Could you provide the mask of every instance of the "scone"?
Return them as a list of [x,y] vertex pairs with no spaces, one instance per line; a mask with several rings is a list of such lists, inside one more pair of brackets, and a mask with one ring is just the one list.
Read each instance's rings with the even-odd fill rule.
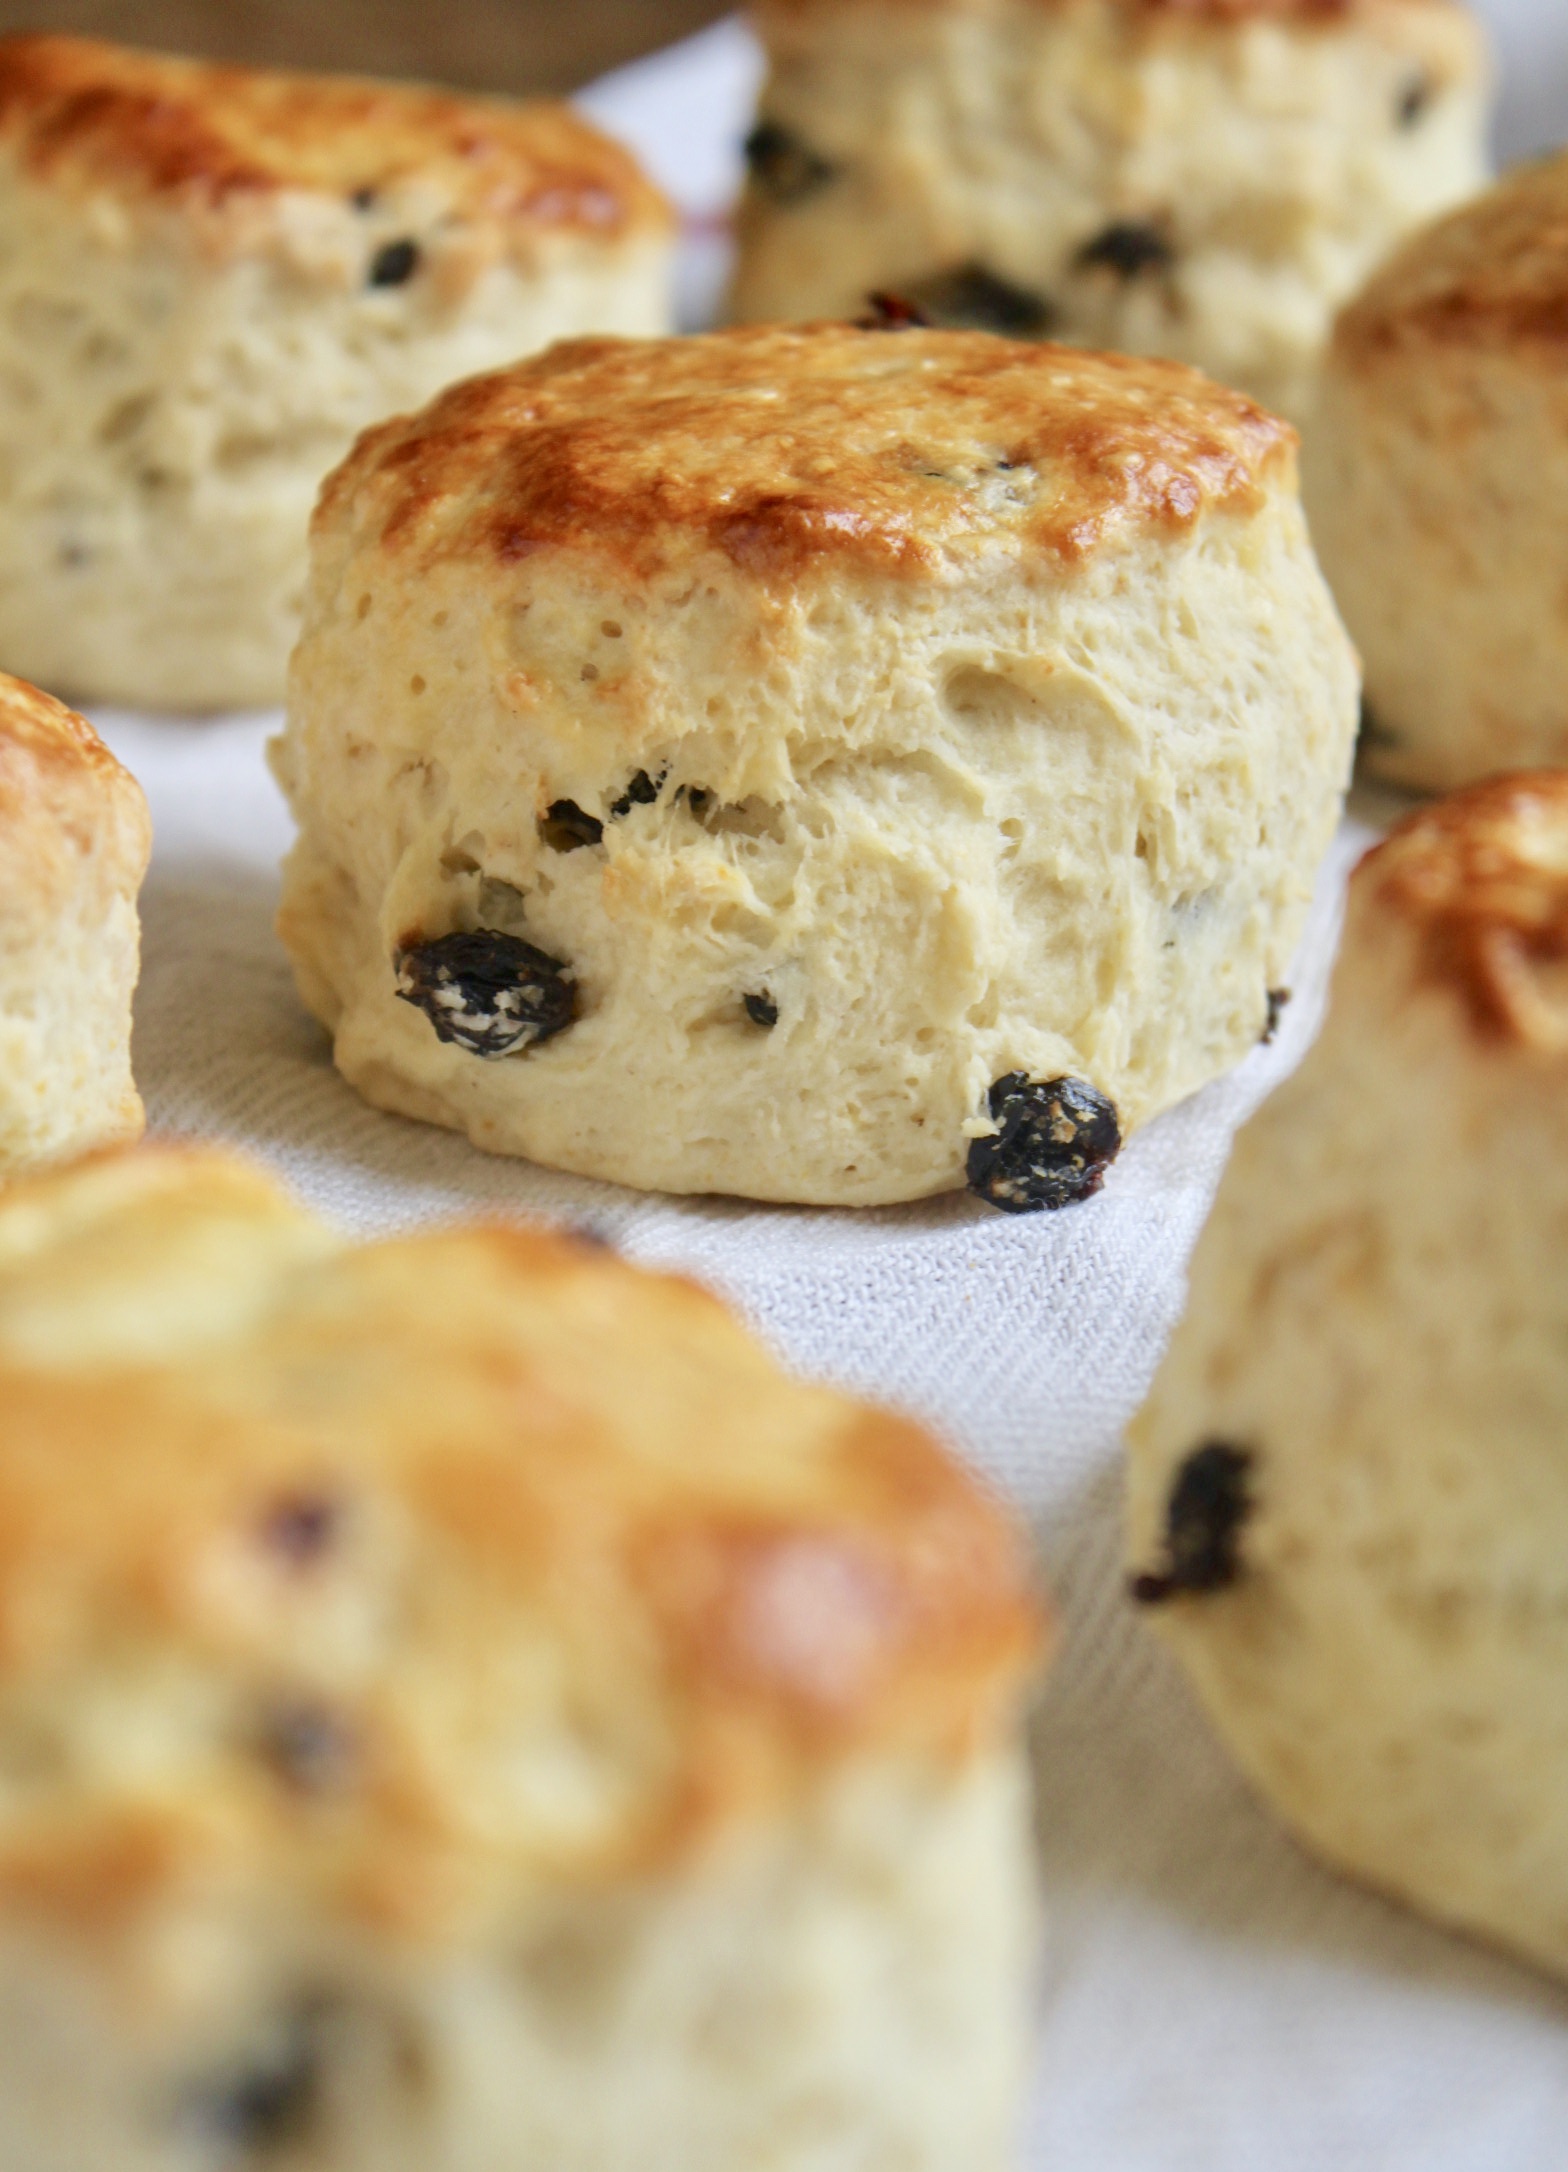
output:
[[1357,704],[1355,662],[1306,540],[1289,427],[1181,368],[943,331],[751,329],[673,343],[582,342],[450,391],[420,415],[368,434],[322,493],[307,611],[276,768],[300,823],[279,922],[307,1002],[332,1030],[342,1073],[377,1105],[463,1129],[477,1145],[637,1186],[839,1205],[902,1201],[961,1186],[1019,1211],[1088,1197],[1129,1130],[1238,1059],[1260,1036],[1341,798]]
[[789,1378],[710,1296],[576,1241],[494,1226],[349,1246],[240,1163],[169,1149],[101,1159],[17,1190],[0,1209],[0,2161],[15,2172],[600,2172],[1006,2172],[1028,2038],[1037,1918],[1019,1702],[1041,1642],[1021,1546],[999,1514],[915,1425]]
[[278,702],[299,612],[309,514],[317,485],[367,423],[422,402],[445,383],[575,332],[665,330],[671,231],[666,207],[626,154],[560,106],[518,106],[382,84],[211,66],[69,37],[21,36],[0,41],[0,663],[81,700],[196,710]]
[[747,321],[854,313],[868,290],[895,290],[938,320],[1184,359],[1300,421],[1335,309],[1407,232],[1483,185],[1491,70],[1478,24],[1456,0],[763,0],[756,14],[772,63],[750,152],[733,312]]
[[0,1182],[22,1170],[140,1135],[144,1114],[130,1071],[131,1002],[139,971],[138,893],[151,850],[150,821],[142,790],[83,719],[31,685],[0,674]]
[[1441,791],[1510,767],[1568,763],[1568,571],[1559,534],[1568,456],[1568,155],[1521,168],[1486,196],[1410,241],[1341,316],[1324,372],[1321,425],[1309,438],[1306,486],[1315,542],[1365,663],[1368,710],[1362,757],[1371,774],[1402,785]]
[[1248,1774],[1302,1838],[1333,1862],[1436,1917],[1568,1974],[1568,1335],[1568,774],[1540,772],[1482,783],[1413,815],[1356,872],[1326,1030],[1300,1070],[1242,1133],[1193,1265],[1188,1309],[1132,1437],[1131,1502],[1135,1588],[1188,1667],[1211,1714]]

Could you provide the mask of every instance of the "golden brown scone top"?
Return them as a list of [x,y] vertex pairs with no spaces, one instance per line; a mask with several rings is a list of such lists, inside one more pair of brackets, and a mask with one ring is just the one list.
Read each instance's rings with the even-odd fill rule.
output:
[[1414,934],[1424,977],[1457,995],[1477,1030],[1487,1038],[1555,1054],[1568,1050],[1568,771],[1543,770],[1491,778],[1413,811],[1362,862],[1353,883],[1360,909],[1397,920]]
[[1559,345],[1568,339],[1568,154],[1558,154],[1516,169],[1483,195],[1421,231],[1396,252],[1340,317],[1335,336],[1336,358],[1350,362],[1425,346]]
[[634,228],[668,224],[668,208],[628,154],[560,104],[508,103],[377,81],[241,68],[152,53],[86,38],[24,34],[0,40],[0,140],[28,173],[52,185],[165,203],[214,216],[287,191],[325,192],[370,210],[377,195],[413,181],[426,185],[457,215],[527,229],[578,228],[613,236]]
[[1185,533],[1207,512],[1255,513],[1272,487],[1294,487],[1295,432],[1248,400],[1181,366],[962,332],[817,326],[744,328],[676,341],[580,340],[450,388],[420,413],[372,429],[324,487],[316,524],[418,564],[452,559],[506,570],[549,548],[603,555],[644,576],[714,552],[765,583],[855,561],[882,571],[929,575],[981,554],[1044,555],[1056,566],[1084,559],[1129,532]]
[[0,672],[0,846],[10,898],[0,901],[0,913],[21,908],[24,892],[53,895],[70,886],[79,857],[107,850],[126,855],[139,873],[145,868],[151,845],[150,819],[140,786],[109,751],[87,721],[52,696],[25,681]]
[[860,1755],[953,1762],[998,1740],[1040,1635],[1019,1546],[1005,1521],[915,1425],[788,1378],[716,1300],[683,1281],[638,1272],[592,1244],[508,1227],[461,1228],[353,1247],[297,1208],[259,1173],[214,1152],[168,1149],[100,1158],[0,1199],[0,1754],[43,1733],[52,1747],[31,1780],[0,1793],[0,1907],[34,1908],[108,1933],[189,1878],[217,1877],[411,1936],[484,1920],[546,1880],[593,1882],[678,1860],[732,1814],[780,1809],[839,1760]]

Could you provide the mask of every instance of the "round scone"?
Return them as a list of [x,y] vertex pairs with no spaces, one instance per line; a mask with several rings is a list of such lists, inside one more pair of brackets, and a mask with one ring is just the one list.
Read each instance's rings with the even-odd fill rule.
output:
[[190,710],[278,702],[304,584],[306,526],[317,485],[367,423],[422,402],[447,382],[580,331],[655,333],[668,325],[669,212],[628,155],[562,107],[498,103],[382,84],[214,66],[60,36],[0,40],[0,663],[81,699]]
[[868,291],[891,290],[921,305],[934,320],[1184,359],[1300,421],[1335,310],[1397,241],[1484,184],[1491,67],[1479,25],[1458,0],[762,0],[755,13],[772,63],[750,150],[732,313],[746,321],[853,314]]
[[82,718],[30,684],[0,674],[0,1117],[0,1180],[22,1170],[141,1134],[144,1112],[130,1072],[131,1002],[139,971],[138,894],[151,849],[150,821],[142,790]]
[[1568,486],[1568,154],[1521,168],[1487,195],[1409,242],[1340,317],[1323,377],[1321,426],[1310,435],[1305,482],[1315,541],[1365,663],[1368,712],[1362,755],[1369,771],[1393,783],[1440,791],[1510,767],[1568,762],[1568,618],[1559,510]]
[[745,330],[674,343],[582,342],[464,386],[367,436],[325,488],[313,530],[311,591],[276,768],[300,823],[279,922],[307,1001],[333,1031],[341,1071],[374,1103],[463,1129],[480,1146],[639,1186],[846,1205],[906,1200],[971,1182],[998,1205],[1025,1209],[1086,1196],[1129,1129],[1233,1063],[1259,1036],[1337,812],[1357,706],[1354,660],[1305,536],[1290,428],[1185,370],[969,334],[825,327]]
[[261,1175],[214,1153],[116,1155],[22,1187],[0,1205],[0,2149],[7,2172],[542,2172],[1006,2172],[1028,2044],[1037,1911],[1019,1704],[1042,1641],[1020,1540],[916,1426],[787,1377],[712,1297],[581,1243],[510,1228],[457,1229],[354,1248],[296,1208]]
[[1480,784],[1408,818],[1357,870],[1326,1029],[1304,1064],[1242,1133],[1193,1264],[1188,1309],[1132,1436],[1131,1539],[1136,1595],[1149,1602],[1242,1766],[1302,1838],[1335,1863],[1435,1916],[1568,1974],[1568,1336],[1568,774],[1541,772]]

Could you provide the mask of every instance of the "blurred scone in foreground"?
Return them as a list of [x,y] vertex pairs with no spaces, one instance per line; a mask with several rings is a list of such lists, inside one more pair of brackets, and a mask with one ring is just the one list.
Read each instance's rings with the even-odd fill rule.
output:
[[1301,1068],[1242,1133],[1194,1261],[1188,1310],[1132,1437],[1132,1558],[1149,1601],[1242,1766],[1298,1833],[1333,1862],[1433,1915],[1568,1975],[1568,1454],[1568,774],[1540,772],[1481,784],[1410,817],[1356,872],[1326,1028]]
[[1479,26],[1456,0],[763,0],[756,13],[772,64],[751,149],[733,313],[747,320],[852,314],[870,289],[893,289],[937,320],[1183,359],[1301,420],[1334,310],[1397,240],[1483,184],[1490,70]]
[[1369,771],[1396,784],[1441,790],[1514,766],[1568,763],[1568,560],[1561,534],[1568,489],[1568,155],[1520,168],[1486,196],[1411,240],[1340,317],[1323,377],[1321,424],[1310,436],[1305,479],[1315,541],[1365,663],[1368,711],[1362,752]]
[[275,764],[300,824],[279,922],[306,1000],[333,1031],[341,1071],[376,1104],[465,1130],[477,1145],[640,1186],[858,1206],[972,1187],[1006,1209],[1063,1206],[1090,1194],[1127,1131],[1237,1060],[1262,1033],[1338,810],[1358,705],[1355,663],[1306,539],[1289,427],[1184,369],[962,333],[829,327],[735,331],[676,343],[582,342],[451,390],[423,413],[370,432],[325,488],[314,526],[309,607]]
[[1004,2172],[1027,2044],[1036,1917],[1019,1700],[1040,1639],[1019,1545],[998,1513],[913,1424],[789,1379],[708,1295],[571,1240],[475,1227],[349,1247],[246,1167],[211,1153],[112,1156],[18,1190],[0,1211],[0,2160],[12,2172],[536,2172]]
[[279,701],[303,583],[306,526],[317,485],[366,423],[419,403],[448,381],[579,331],[655,332],[667,328],[668,212],[627,155],[559,106],[512,106],[391,85],[215,67],[62,36],[0,40],[0,663],[79,699],[191,710]]
[[138,894],[152,842],[143,792],[82,718],[29,684],[0,674],[0,1178],[104,1144],[139,1137],[144,1113],[130,1073],[131,1002],[139,970]]

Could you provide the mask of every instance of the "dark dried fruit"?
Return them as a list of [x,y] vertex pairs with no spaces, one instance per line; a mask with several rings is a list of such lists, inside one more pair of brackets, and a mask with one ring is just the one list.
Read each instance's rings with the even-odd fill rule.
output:
[[923,310],[901,295],[878,289],[867,296],[868,313],[855,321],[857,329],[869,331],[896,331],[914,328],[931,328],[932,320]]
[[261,1525],[261,1536],[267,1547],[293,1567],[309,1566],[330,1549],[341,1525],[341,1504],[325,1496],[302,1494],[279,1500],[266,1514]]
[[997,1132],[971,1142],[967,1159],[967,1186],[978,1196],[1007,1213],[1026,1213],[1064,1208],[1097,1194],[1122,1142],[1116,1110],[1107,1097],[1085,1081],[1066,1077],[1039,1083],[1016,1071],[998,1080],[990,1089],[989,1107]]
[[1266,993],[1267,1010],[1265,1026],[1259,1040],[1264,1045],[1270,1045],[1276,1036],[1284,1008],[1291,1001],[1291,991],[1287,989],[1270,989]]
[[1167,235],[1156,224],[1140,221],[1117,221],[1109,225],[1079,250],[1075,263],[1082,269],[1108,269],[1124,280],[1131,280],[1147,273],[1168,271],[1175,263],[1175,251]]
[[779,1014],[777,1005],[767,991],[756,993],[747,993],[743,998],[744,1007],[751,1021],[764,1028],[771,1028],[777,1024]]
[[256,1742],[261,1755],[285,1784],[299,1793],[317,1795],[338,1792],[352,1779],[357,1761],[353,1740],[345,1724],[321,1705],[293,1699],[278,1702],[263,1715]]
[[1396,109],[1397,122],[1400,128],[1406,130],[1414,128],[1424,116],[1433,101],[1434,89],[1430,79],[1423,74],[1416,74],[1402,89]]
[[397,996],[425,1011],[438,1037],[488,1059],[503,1057],[549,1038],[571,1024],[577,1015],[577,990],[567,967],[520,938],[495,930],[483,929],[404,947],[394,957]]
[[1179,1594],[1209,1594],[1232,1585],[1241,1574],[1239,1546],[1241,1532],[1253,1505],[1248,1481],[1254,1460],[1252,1451],[1222,1442],[1208,1442],[1188,1455],[1177,1472],[1167,1506],[1166,1568],[1136,1576],[1131,1583],[1132,1597],[1143,1605],[1163,1604]]
[[317,2110],[323,2075],[316,2013],[308,2007],[291,2014],[279,2025],[273,2042],[233,2075],[199,2086],[188,2100],[187,2118],[202,2134],[229,2149],[260,2154],[282,2149],[304,2138]]
[[970,263],[913,283],[905,283],[901,294],[934,325],[942,328],[980,330],[1020,339],[1046,337],[1056,320],[1057,310],[1045,296],[1005,280],[978,263]]
[[623,794],[611,804],[610,812],[613,819],[623,819],[634,804],[646,805],[655,803],[668,772],[662,771],[657,779],[652,778],[646,770],[637,770]]
[[781,205],[795,205],[814,195],[837,178],[838,168],[806,143],[798,134],[776,121],[761,120],[745,140],[745,156],[752,178],[760,190]]
[[564,852],[598,844],[602,838],[603,823],[567,798],[551,803],[539,824],[540,835],[553,850]]
[[369,268],[368,283],[373,288],[389,288],[407,283],[415,273],[420,260],[420,248],[415,240],[406,237],[384,244],[376,253]]

